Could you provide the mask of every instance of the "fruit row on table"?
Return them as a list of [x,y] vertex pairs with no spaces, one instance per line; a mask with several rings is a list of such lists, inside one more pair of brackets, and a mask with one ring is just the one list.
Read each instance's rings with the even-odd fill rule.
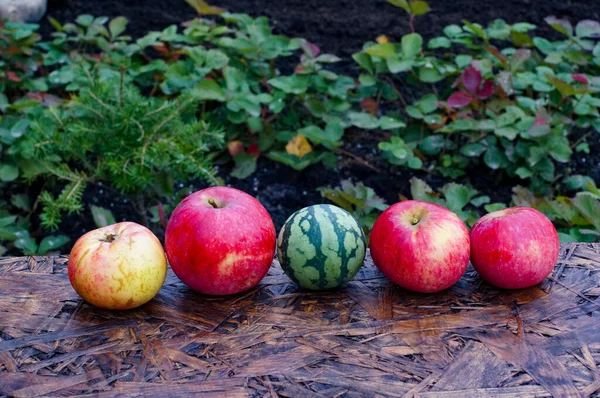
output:
[[[333,289],[351,280],[363,265],[367,247],[365,235],[359,222],[344,209],[330,204],[319,204],[300,209],[289,217],[277,235],[272,219],[260,202],[245,192],[229,187],[212,187],[195,192],[187,197],[176,207],[167,224],[164,248],[158,238],[146,227],[132,222],[124,222],[93,230],[81,236],[73,246],[68,263],[69,279],[76,292],[88,303],[105,309],[131,309],[149,302],[159,291],[165,281],[168,263],[182,283],[201,293],[212,295],[229,295],[245,291],[257,285],[265,276],[276,254],[284,271],[299,287],[316,290]],[[433,293],[447,289],[462,277],[470,261],[483,279],[496,287],[511,289],[530,287],[541,282],[552,272],[559,256],[559,239],[556,229],[546,216],[532,208],[514,207],[489,213],[478,220],[470,231],[457,215],[444,207],[423,201],[407,200],[392,205],[379,216],[372,229],[369,246],[374,263],[389,280],[406,289],[426,293]]]

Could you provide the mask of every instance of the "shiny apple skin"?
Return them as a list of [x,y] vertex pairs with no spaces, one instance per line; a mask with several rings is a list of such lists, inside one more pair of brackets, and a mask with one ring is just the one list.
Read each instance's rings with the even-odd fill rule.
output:
[[[71,284],[77,293],[87,302],[97,307],[112,310],[125,310],[138,307],[150,301],[159,291],[165,281],[168,267],[165,253],[159,239],[147,228],[134,222],[121,222],[87,232],[78,239],[71,250],[68,263],[68,273]],[[115,240],[108,241],[108,236]]]
[[[212,187],[195,192],[184,199],[175,209],[168,222],[165,238],[165,246],[168,259],[173,270],[180,280],[192,289],[204,294],[215,295],[228,295],[243,292],[257,285],[264,277],[268,271],[275,255],[276,237],[275,227],[269,214],[262,204],[252,196],[240,190],[227,187]],[[220,207],[216,208],[210,204],[210,198]]]
[[439,205],[417,200],[407,200],[392,205],[379,216],[372,229],[370,240],[371,255],[375,264],[388,279],[405,289],[425,293],[431,293],[444,290],[455,284],[462,276],[468,267],[470,251],[469,231],[463,221],[454,213]]
[[475,269],[484,280],[497,287],[507,289],[517,289],[530,287],[538,284],[548,277],[557,263],[560,249],[560,242],[558,234],[552,222],[541,212],[533,208],[517,206],[489,213],[481,218],[474,224],[470,234],[471,240],[471,261]]

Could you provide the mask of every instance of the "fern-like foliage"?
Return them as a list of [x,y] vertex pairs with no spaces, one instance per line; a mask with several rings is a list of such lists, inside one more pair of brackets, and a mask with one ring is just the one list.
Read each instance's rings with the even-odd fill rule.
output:
[[142,95],[135,86],[117,79],[104,82],[94,81],[90,88],[84,89],[63,109],[50,108],[34,121],[28,145],[33,161],[44,159],[43,163],[38,162],[37,173],[65,184],[56,198],[46,191],[42,195],[39,202],[43,205],[42,222],[46,228],[57,228],[63,214],[82,211],[81,195],[87,183],[100,181],[139,202],[140,198],[147,200],[158,194],[154,189],[158,175],[168,175],[172,181],[185,182],[195,179],[202,179],[213,185],[221,184],[213,167],[211,152],[225,143],[223,133],[195,117],[198,103],[194,98],[182,96],[172,101]]

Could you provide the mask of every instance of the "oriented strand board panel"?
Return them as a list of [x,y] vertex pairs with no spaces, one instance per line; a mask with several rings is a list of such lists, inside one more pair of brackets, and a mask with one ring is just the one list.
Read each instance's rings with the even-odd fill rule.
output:
[[66,271],[66,257],[25,257],[0,259],[0,396],[101,396],[330,397],[600,397],[600,244],[565,244],[553,275],[537,287],[516,291],[495,290],[480,279],[471,267],[454,287],[436,294],[410,293],[390,283],[373,264],[369,256],[357,277],[340,289],[323,292],[301,291],[284,275],[276,259],[262,283],[248,292],[229,297],[212,297],[196,294],[180,282],[171,271],[162,290],[151,302],[135,310],[114,312],[97,309],[83,303],[70,286]]

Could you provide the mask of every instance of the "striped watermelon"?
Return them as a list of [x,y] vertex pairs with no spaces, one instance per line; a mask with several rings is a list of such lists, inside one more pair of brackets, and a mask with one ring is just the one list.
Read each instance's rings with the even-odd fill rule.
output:
[[321,204],[302,208],[289,217],[280,231],[277,242],[277,249],[279,261],[284,271],[295,283],[304,288],[316,290],[330,289],[341,285],[354,277],[359,270],[363,263],[366,250],[365,235],[357,220],[348,212],[334,205]]

